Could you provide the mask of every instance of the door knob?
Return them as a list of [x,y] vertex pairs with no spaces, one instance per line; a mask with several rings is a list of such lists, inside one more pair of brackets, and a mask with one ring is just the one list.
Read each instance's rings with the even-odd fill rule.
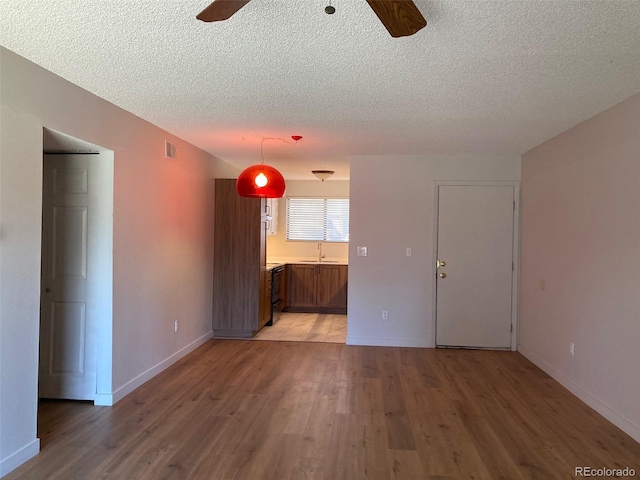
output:
[[45,287],[45,292],[50,292],[51,290],[51,289],[47,287],[46,289]]
[[441,278],[446,278],[447,274],[446,276],[446,273],[442,272],[444,273],[440,273],[439,276]]
[[446,266],[446,262],[438,259],[436,265],[437,269],[441,268],[439,267],[444,267]]

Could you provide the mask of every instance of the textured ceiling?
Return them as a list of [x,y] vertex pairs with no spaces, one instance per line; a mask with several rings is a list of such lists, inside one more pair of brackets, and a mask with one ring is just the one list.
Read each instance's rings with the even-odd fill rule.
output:
[[7,48],[217,156],[243,167],[260,160],[261,138],[304,136],[296,145],[273,140],[264,141],[264,160],[282,170],[287,178],[311,178],[311,168],[336,169],[336,178],[348,177],[348,156],[374,154],[520,154],[549,138],[640,91],[640,1],[636,0],[414,0],[429,25],[411,37],[391,38],[365,0],[332,0],[336,14],[324,14],[328,0],[253,0],[228,21],[208,24],[194,19],[210,0],[0,0],[0,43]]

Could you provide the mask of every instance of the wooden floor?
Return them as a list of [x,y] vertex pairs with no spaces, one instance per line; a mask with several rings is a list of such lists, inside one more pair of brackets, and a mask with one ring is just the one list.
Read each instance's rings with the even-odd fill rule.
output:
[[237,340],[212,340],[111,407],[97,407],[84,403],[42,401],[39,426],[42,453],[7,476],[5,480],[26,479],[214,479],[324,479],[328,480],[385,479],[572,479],[575,467],[631,467],[640,472],[640,445],[582,403],[516,352],[365,347],[326,343],[308,343]]
[[281,318],[272,326],[265,326],[260,331],[253,339],[260,340],[292,341],[313,342],[346,343],[347,327],[347,315],[326,314],[298,313],[285,312],[281,314]]

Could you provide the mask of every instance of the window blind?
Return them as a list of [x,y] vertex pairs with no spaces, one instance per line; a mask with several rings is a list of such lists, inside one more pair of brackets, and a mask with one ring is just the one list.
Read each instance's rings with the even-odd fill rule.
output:
[[288,197],[286,207],[286,240],[303,241],[349,242],[349,198],[324,198]]

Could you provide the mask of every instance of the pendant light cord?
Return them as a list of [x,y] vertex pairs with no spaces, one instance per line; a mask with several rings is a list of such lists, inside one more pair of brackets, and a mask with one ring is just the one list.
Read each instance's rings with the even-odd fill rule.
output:
[[262,137],[260,148],[260,154],[262,162],[263,165],[265,161],[264,159],[263,148],[263,147],[265,140],[276,140],[281,141],[288,144],[293,144],[295,143],[286,140],[286,139],[279,137]]

